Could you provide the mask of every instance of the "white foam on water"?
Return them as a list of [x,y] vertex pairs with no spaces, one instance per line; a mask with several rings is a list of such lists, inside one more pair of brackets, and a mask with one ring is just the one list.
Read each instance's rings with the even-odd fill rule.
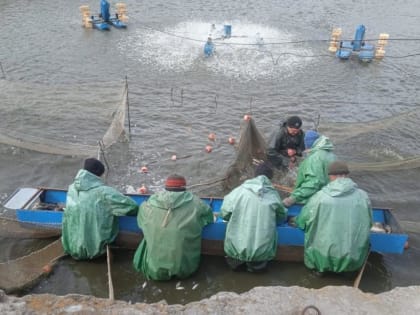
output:
[[[161,30],[146,28],[139,29],[128,38],[128,43],[118,44],[119,48],[125,50],[125,54],[130,58],[136,59],[140,62],[155,66],[161,71],[190,71],[197,68],[231,77],[247,79],[257,79],[267,77],[282,77],[292,75],[298,68],[305,67],[311,59],[300,57],[312,54],[308,49],[299,44],[277,44],[299,40],[293,35],[261,24],[243,23],[239,21],[231,23],[214,23],[197,21],[187,21]],[[204,56],[204,44],[210,34],[216,47],[216,54],[208,58]],[[225,39],[221,38],[224,24],[232,24],[232,37]],[[216,29],[212,31],[211,24],[215,24]]]

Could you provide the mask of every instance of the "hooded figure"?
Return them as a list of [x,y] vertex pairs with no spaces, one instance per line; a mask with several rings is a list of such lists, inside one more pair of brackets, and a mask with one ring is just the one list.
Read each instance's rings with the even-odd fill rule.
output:
[[372,223],[372,212],[370,200],[366,192],[358,188],[356,184],[347,176],[348,170],[346,164],[337,161],[331,164],[329,174],[331,181],[318,192],[310,198],[296,219],[297,226],[305,231],[304,248],[304,263],[308,268],[321,272],[329,271],[334,272],[346,272],[355,271],[361,268],[368,254],[370,230]]
[[66,253],[70,254],[73,258],[82,260],[89,259],[102,255],[106,252],[106,245],[114,241],[119,231],[117,216],[123,216],[129,214],[136,214],[138,206],[134,200],[129,197],[125,196],[113,188],[105,185],[100,177],[104,172],[104,167],[102,163],[95,159],[86,159],[84,169],[79,170],[73,182],[69,187],[67,195],[66,205],[63,216],[62,233],[62,244]]
[[144,237],[136,251],[133,261],[134,268],[144,274],[147,279],[158,280],[168,280],[173,277],[186,278],[196,271],[199,265],[201,253],[201,237],[203,226],[212,223],[214,219],[212,209],[198,197],[186,190],[186,182],[184,177],[177,175],[171,175],[166,180],[164,192],[154,194],[146,201],[141,204],[138,214],[137,221]]
[[306,203],[309,198],[329,182],[328,175],[328,167],[330,163],[336,160],[336,156],[333,152],[333,144],[327,137],[320,135],[316,136],[308,131],[306,134],[312,135],[306,139],[308,144],[312,143],[307,156],[299,165],[297,177],[294,189],[289,197],[284,199],[283,202],[287,208],[297,202],[300,203]]
[[258,166],[255,173],[255,177],[246,181],[238,187],[225,196],[221,208],[221,217],[228,221],[224,246],[228,264],[234,269],[245,263],[249,271],[254,271],[264,268],[267,262],[275,257],[277,248],[277,233],[276,224],[285,220],[287,211],[283,206],[281,199],[277,191],[272,185],[271,180],[273,173],[272,168],[265,163]]

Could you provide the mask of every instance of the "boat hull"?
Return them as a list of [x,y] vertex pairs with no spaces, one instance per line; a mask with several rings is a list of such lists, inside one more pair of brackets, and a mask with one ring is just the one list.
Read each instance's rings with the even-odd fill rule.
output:
[[[64,206],[67,192],[63,190],[39,188],[20,188],[5,203],[6,207],[15,209],[17,220],[22,223],[31,223],[31,225],[61,228],[63,211],[40,209],[33,209],[36,204],[58,204]],[[370,232],[371,251],[381,253],[402,254],[409,236],[402,232],[401,227],[390,209],[382,208],[373,208],[373,221],[389,227],[392,232],[386,233]],[[303,261],[304,231],[290,225],[286,221],[277,226],[278,238],[278,244],[277,259],[283,261]],[[215,223],[205,226],[202,235],[202,253],[210,255],[224,255],[223,246],[226,229],[226,222],[219,217]],[[142,233],[137,224],[137,218],[133,216],[121,216],[119,220],[120,232],[115,244],[126,248],[135,249],[138,245],[142,238]],[[202,200],[211,206],[214,213],[219,213],[223,198],[202,198]],[[302,205],[294,205],[288,209],[288,217],[294,217],[300,213]],[[149,195],[133,195],[129,195],[139,204],[148,199]]]

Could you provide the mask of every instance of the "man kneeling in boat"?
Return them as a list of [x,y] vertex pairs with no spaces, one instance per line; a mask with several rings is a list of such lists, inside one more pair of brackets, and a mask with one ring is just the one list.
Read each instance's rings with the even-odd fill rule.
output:
[[76,259],[91,259],[106,253],[106,245],[112,243],[118,235],[119,230],[117,216],[122,216],[130,214],[135,215],[139,207],[134,200],[129,197],[125,196],[113,188],[105,185],[101,178],[105,170],[104,166],[98,159],[90,158],[85,160],[83,169],[79,170],[73,183],[69,186],[66,203],[66,208],[64,209],[62,235],[62,244],[65,252],[69,254]]
[[370,229],[372,225],[372,212],[370,200],[366,192],[358,188],[356,184],[348,177],[349,172],[346,162],[336,161],[330,164],[328,173],[330,182],[314,195],[309,200],[296,219],[297,226],[305,231],[304,250],[304,264],[310,269],[320,272],[350,272],[360,270],[368,254]]
[[303,161],[299,164],[295,186],[289,197],[283,199],[283,203],[287,208],[297,202],[305,204],[313,194],[317,192],[328,183],[328,167],[330,163],[336,160],[336,156],[334,153],[334,146],[328,137],[319,134],[313,130],[309,130],[305,133],[304,140],[307,155]]
[[201,255],[201,240],[202,228],[206,225],[214,222],[213,210],[198,197],[186,190],[186,181],[184,177],[175,174],[168,177],[165,184],[165,191],[153,195],[146,201],[141,204],[138,214],[137,221],[143,232],[144,237],[135,254],[133,261],[134,268],[144,274],[147,279],[160,280],[168,280],[173,277],[182,278],[188,277],[198,269]]
[[273,175],[273,171],[270,164],[266,162],[257,166],[254,178],[248,180],[225,196],[221,209],[221,215],[223,219],[228,220],[224,246],[227,262],[232,269],[236,270],[240,267],[246,265],[248,271],[252,272],[264,270],[268,261],[275,257],[277,248],[277,235],[276,224],[282,222],[286,217],[287,211],[284,207],[277,191],[273,186],[271,182]]

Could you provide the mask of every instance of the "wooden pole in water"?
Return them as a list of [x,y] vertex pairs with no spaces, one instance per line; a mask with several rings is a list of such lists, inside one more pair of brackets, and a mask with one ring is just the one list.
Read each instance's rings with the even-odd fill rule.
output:
[[370,256],[370,251],[369,251],[363,265],[354,281],[353,286],[354,288],[358,288],[364,271],[366,265],[368,260],[369,254]]
[[128,125],[129,131],[129,138],[131,138],[131,126],[130,111],[128,95],[128,84],[127,75],[125,78],[126,90],[126,94],[127,110]]
[[111,270],[111,259],[110,257],[111,253],[109,247],[109,245],[107,245],[107,260],[108,276],[109,294],[109,298],[110,300],[114,300],[114,292],[112,279]]

